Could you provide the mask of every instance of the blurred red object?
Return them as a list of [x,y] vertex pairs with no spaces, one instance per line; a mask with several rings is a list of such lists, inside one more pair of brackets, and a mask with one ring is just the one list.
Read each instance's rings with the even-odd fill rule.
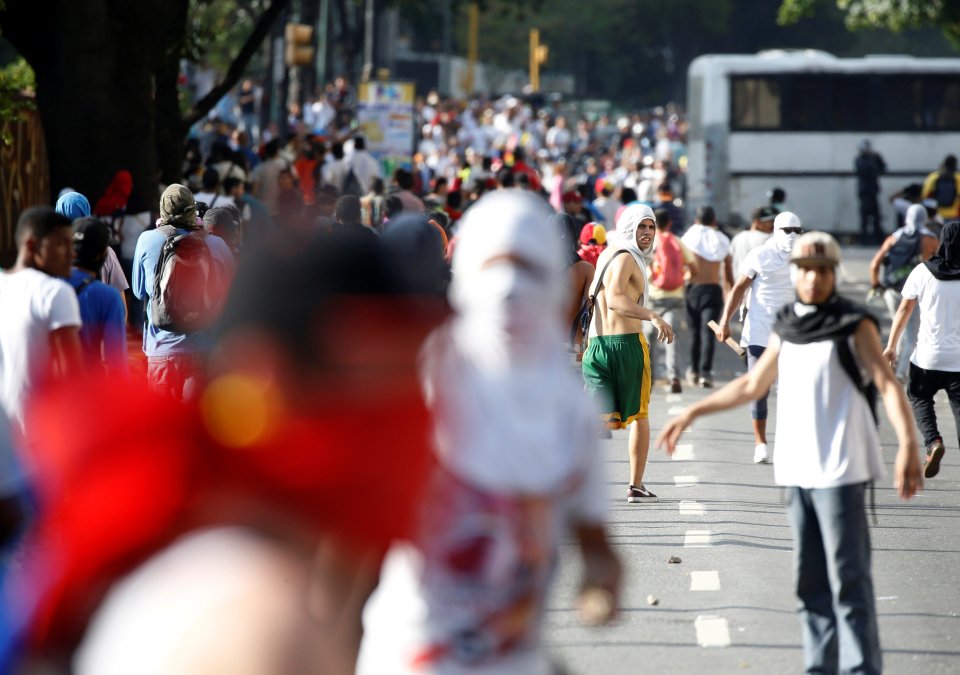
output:
[[[25,545],[31,563],[21,579],[12,580],[23,607],[35,607],[28,638],[33,648],[71,649],[82,636],[89,617],[113,581],[186,532],[207,525],[240,524],[283,536],[309,539],[328,532],[359,551],[383,550],[392,539],[407,536],[432,464],[428,443],[428,417],[414,376],[384,387],[383,398],[358,407],[356,400],[329,394],[307,406],[313,414],[292,414],[240,376],[213,381],[199,404],[189,405],[151,393],[140,385],[103,380],[66,383],[52,388],[34,400],[30,454],[40,506],[40,516]],[[382,476],[389,476],[389,506],[376,496]]]

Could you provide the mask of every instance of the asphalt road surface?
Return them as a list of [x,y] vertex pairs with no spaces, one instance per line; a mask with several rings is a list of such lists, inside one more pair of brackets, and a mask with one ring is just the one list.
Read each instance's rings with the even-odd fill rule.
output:
[[[732,673],[797,673],[802,671],[801,635],[793,592],[791,535],[783,504],[784,491],[773,483],[773,465],[753,465],[753,441],[748,410],[744,408],[698,420],[682,439],[678,455],[673,459],[652,448],[644,483],[661,498],[657,504],[626,504],[625,497],[628,469],[626,432],[620,431],[601,444],[609,472],[610,534],[625,567],[620,617],[612,627],[583,628],[573,607],[579,576],[578,554],[572,542],[565,543],[547,614],[544,637],[556,662],[572,673],[665,673],[709,675]],[[874,579],[886,673],[934,675],[960,673],[960,586],[956,569],[960,561],[960,456],[952,418],[943,392],[937,400],[938,420],[948,448],[940,473],[910,502],[899,501],[892,487],[892,466],[897,439],[882,412],[881,438],[887,475],[875,488],[875,521],[871,527]],[[867,264],[873,251],[847,247],[841,291],[861,303],[868,288]],[[668,395],[657,385],[649,407],[653,437],[673,412],[703,397],[706,392],[685,386],[681,395]],[[718,344],[715,376],[720,385],[745,368],[730,350]],[[881,304],[872,308],[882,320],[884,340],[889,321]],[[771,427],[774,446],[776,396],[771,396]]]

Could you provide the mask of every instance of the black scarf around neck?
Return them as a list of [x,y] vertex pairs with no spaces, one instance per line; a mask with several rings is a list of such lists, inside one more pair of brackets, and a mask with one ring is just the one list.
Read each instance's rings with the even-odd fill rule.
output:
[[777,314],[774,330],[784,341],[799,344],[807,344],[827,340],[835,340],[848,337],[854,333],[862,320],[868,319],[879,327],[878,320],[863,307],[835,293],[828,300],[811,312],[801,315],[796,312],[794,302],[784,306]]
[[933,276],[940,281],[949,281],[960,280],[960,221],[952,221],[945,224],[940,236],[940,247],[934,256],[924,263]]

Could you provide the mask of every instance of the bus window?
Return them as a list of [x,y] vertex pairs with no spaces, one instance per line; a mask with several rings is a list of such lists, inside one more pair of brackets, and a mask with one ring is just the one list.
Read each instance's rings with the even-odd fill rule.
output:
[[781,107],[779,82],[775,78],[761,77],[733,78],[731,126],[733,130],[776,129],[781,128]]

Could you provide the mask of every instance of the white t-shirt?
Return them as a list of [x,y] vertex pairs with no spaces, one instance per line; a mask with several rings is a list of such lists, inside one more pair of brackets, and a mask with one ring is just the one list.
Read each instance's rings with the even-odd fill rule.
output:
[[[502,374],[482,373],[439,333],[423,350],[428,359],[427,391],[436,408],[437,452],[441,467],[425,500],[417,543],[393,547],[385,560],[378,586],[364,610],[364,634],[357,670],[358,675],[402,674],[545,675],[553,672],[539,640],[544,605],[562,531],[572,522],[604,524],[607,507],[604,465],[596,452],[597,429],[593,406],[558,349],[553,368],[513,368]],[[532,405],[540,412],[525,414]]]
[[925,264],[918,264],[909,275],[901,292],[903,299],[917,299],[920,315],[920,326],[916,346],[910,361],[922,369],[952,372],[960,372],[960,281],[941,281],[935,278]]
[[740,343],[743,346],[767,346],[776,317],[777,312],[785,305],[793,301],[797,295],[790,277],[789,263],[768,246],[761,246],[749,252],[740,267],[739,274],[754,279],[750,292],[747,317],[743,327]]
[[[880,479],[884,474],[876,426],[866,400],[843,369],[833,339],[803,345],[785,342],[779,346],[776,433],[774,452],[774,476],[776,484],[806,488],[828,488]],[[851,349],[856,357],[851,338]]]
[[749,252],[765,243],[773,234],[755,230],[749,230],[739,233],[733,237],[731,241],[730,250],[732,261],[732,268],[735,274],[740,271],[743,262]]
[[44,375],[43,370],[49,363],[49,332],[68,326],[81,326],[80,310],[75,291],[64,281],[31,268],[13,273],[0,272],[0,403],[16,431],[25,434],[24,417],[27,400]]

